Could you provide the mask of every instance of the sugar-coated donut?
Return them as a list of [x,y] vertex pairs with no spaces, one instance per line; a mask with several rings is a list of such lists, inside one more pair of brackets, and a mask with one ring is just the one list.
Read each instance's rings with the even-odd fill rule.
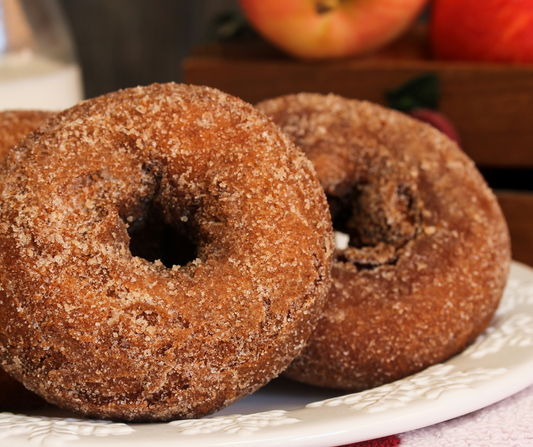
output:
[[[280,373],[302,349],[321,312],[329,284],[333,247],[331,223],[326,197],[307,158],[269,119],[241,100],[210,88],[172,84],[154,85],[120,91],[83,102],[53,117],[35,138],[27,138],[11,152],[0,176],[0,313],[5,316],[0,322],[0,357],[6,370],[48,401],[89,417],[136,421],[150,421],[197,417],[213,412],[249,394]],[[190,239],[197,252],[186,265],[166,266],[131,254],[129,233],[155,217]]]
[[270,116],[311,159],[330,203],[334,229],[349,235],[349,247],[335,251],[333,281],[324,313],[305,350],[287,369],[287,376],[311,384],[355,390],[361,390],[396,380],[447,359],[465,348],[489,323],[500,300],[510,266],[510,246],[507,226],[496,200],[472,162],[453,142],[432,127],[402,114],[371,103],[345,99],[335,95],[299,94],[265,101],[258,105],[258,109]]
[[[26,110],[9,110],[0,112],[0,162],[4,160],[9,150],[13,147],[27,134],[39,126],[47,119],[53,115],[53,112]],[[43,404],[43,400],[33,393],[29,392],[25,387],[6,373],[0,366],[0,411],[20,411]]]

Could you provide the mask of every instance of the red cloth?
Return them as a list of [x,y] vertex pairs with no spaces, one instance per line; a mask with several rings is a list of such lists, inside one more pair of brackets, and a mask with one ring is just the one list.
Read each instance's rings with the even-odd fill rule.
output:
[[395,435],[382,438],[355,443],[350,444],[340,447],[396,447],[400,445],[400,439]]

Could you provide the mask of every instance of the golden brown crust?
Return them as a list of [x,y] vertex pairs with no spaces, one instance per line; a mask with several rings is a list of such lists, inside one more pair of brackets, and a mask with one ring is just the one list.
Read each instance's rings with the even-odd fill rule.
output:
[[0,112],[0,162],[5,158],[9,150],[17,144],[25,136],[43,123],[47,119],[55,114],[51,112],[34,110],[9,110]]
[[[40,125],[47,119],[54,115],[52,112],[23,110],[10,110],[0,112],[0,162],[6,157],[9,150],[13,147],[30,132]],[[3,371],[0,366],[0,411],[21,411],[28,408],[32,408],[44,404],[44,401],[36,395],[27,390],[18,382]]]
[[[319,317],[329,284],[332,252],[331,227],[327,203],[311,164],[274,124],[243,101],[210,88],[168,84],[124,90],[84,102],[54,117],[44,129],[11,152],[0,178],[0,282],[0,311],[11,324],[0,323],[0,356],[6,370],[53,404],[93,417],[140,421],[198,417],[217,410],[249,394],[275,376],[299,353]],[[134,226],[151,206],[158,209],[167,222],[190,233],[198,247],[198,258],[183,267],[169,267],[131,255],[126,222]]]
[[286,373],[290,377],[316,385],[360,390],[396,380],[447,359],[464,348],[488,325],[500,300],[510,264],[510,251],[508,229],[496,200],[472,162],[453,142],[431,127],[401,114],[371,103],[345,99],[334,95],[299,94],[268,100],[258,105],[258,109],[270,116],[312,160],[329,200],[335,228],[350,235],[350,246],[344,250],[336,250],[333,272],[333,285],[329,293],[325,311],[304,352],[291,364]]

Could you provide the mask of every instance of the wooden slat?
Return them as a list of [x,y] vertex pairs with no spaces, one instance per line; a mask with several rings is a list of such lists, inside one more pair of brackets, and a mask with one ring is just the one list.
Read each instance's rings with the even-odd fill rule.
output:
[[217,51],[208,52],[186,59],[183,68],[183,80],[188,83],[212,86],[240,97],[252,103],[268,98],[302,91],[339,94],[351,98],[365,99],[384,104],[384,93],[417,76],[428,73],[437,73],[441,83],[441,110],[456,124],[463,141],[463,148],[479,165],[506,167],[533,167],[533,125],[531,121],[533,114],[533,66],[508,66],[442,62],[423,58],[424,50],[413,46],[410,52],[404,45],[397,51],[386,51],[366,58],[334,62],[312,63],[301,62],[266,51],[260,46],[255,55],[248,44],[240,54],[236,45],[225,50],[219,46]]
[[527,264],[533,267],[533,193],[524,192],[498,191],[496,194],[499,202],[508,224],[510,232],[512,245],[513,259]]

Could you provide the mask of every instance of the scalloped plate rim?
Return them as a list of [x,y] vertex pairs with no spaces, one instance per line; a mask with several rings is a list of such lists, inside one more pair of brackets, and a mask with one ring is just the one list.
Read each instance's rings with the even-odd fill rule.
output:
[[[507,311],[498,313],[489,331],[476,340],[472,349],[464,351],[448,361],[427,369],[408,378],[371,390],[319,400],[297,409],[287,409],[287,402],[280,402],[278,408],[244,414],[231,413],[238,410],[238,403],[212,416],[203,419],[151,424],[124,424],[83,421],[86,433],[77,430],[76,421],[61,422],[67,419],[49,418],[47,410],[27,417],[35,418],[40,423],[24,422],[23,415],[0,414],[0,438],[3,447],[45,446],[52,441],[59,446],[101,447],[174,446],[178,445],[188,447],[237,445],[244,447],[253,446],[330,447],[405,432],[441,422],[478,410],[512,395],[533,384],[533,376],[529,373],[533,367],[533,268],[513,261],[511,268],[510,281],[516,287],[515,306],[510,306],[511,299],[505,300]],[[525,325],[524,336],[513,334],[517,321]],[[493,352],[502,340],[510,345]],[[244,398],[252,402],[254,395]],[[526,355],[514,356],[515,351]]]

